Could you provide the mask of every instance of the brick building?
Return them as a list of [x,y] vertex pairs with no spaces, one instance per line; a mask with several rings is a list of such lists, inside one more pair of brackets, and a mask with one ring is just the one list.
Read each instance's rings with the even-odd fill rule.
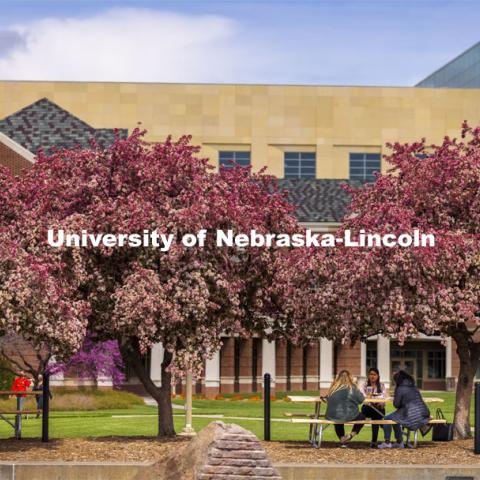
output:
[[[371,181],[375,170],[386,171],[382,157],[387,141],[411,142],[425,136],[428,142],[437,143],[446,135],[457,136],[463,119],[468,119],[471,124],[480,124],[480,89],[460,89],[254,85],[224,85],[40,82],[0,82],[0,136],[0,162],[16,173],[32,164],[38,148],[88,146],[91,138],[106,144],[115,138],[111,126],[120,127],[119,134],[124,136],[141,121],[148,134],[148,141],[159,142],[170,134],[174,137],[189,133],[214,165],[226,164],[232,159],[258,170],[264,166],[280,179],[281,186],[289,190],[292,203],[298,205],[296,215],[303,225],[319,232],[333,232],[340,224],[350,197],[340,187],[342,183]],[[221,349],[205,366],[205,373],[197,388],[207,394],[261,391],[263,373],[271,373],[276,391],[327,388],[336,372],[346,367],[359,377],[365,377],[368,366],[378,366],[382,380],[389,384],[393,370],[400,368],[409,370],[423,389],[451,389],[458,371],[458,362],[454,346],[449,338],[444,346],[438,337],[411,338],[402,347],[394,340],[376,336],[353,346],[335,344],[322,338],[306,349],[283,342],[270,343],[261,338],[225,338]],[[145,360],[145,367],[156,382],[160,382],[160,366],[163,354],[161,344],[154,346]],[[77,385],[78,379],[58,378],[57,384]],[[127,384],[133,389],[138,382],[130,374]],[[107,386],[109,380],[99,379]]]

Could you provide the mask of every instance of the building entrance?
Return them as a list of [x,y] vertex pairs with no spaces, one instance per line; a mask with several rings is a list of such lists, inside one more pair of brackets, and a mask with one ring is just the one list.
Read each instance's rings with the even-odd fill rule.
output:
[[400,370],[403,370],[410,374],[414,379],[418,388],[423,388],[424,368],[423,356],[424,356],[423,350],[419,349],[413,349],[411,345],[408,346],[411,348],[400,347],[395,345],[396,348],[391,348],[391,381],[393,384],[393,374]]
[[417,362],[415,358],[410,358],[406,358],[392,359],[391,362],[391,368],[392,376],[396,371],[403,370],[409,374],[417,381],[418,377],[417,372]]

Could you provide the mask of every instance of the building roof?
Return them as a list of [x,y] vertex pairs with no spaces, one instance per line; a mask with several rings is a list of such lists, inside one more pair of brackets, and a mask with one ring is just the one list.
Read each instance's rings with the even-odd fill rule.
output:
[[289,202],[297,206],[295,213],[298,221],[312,223],[340,223],[342,220],[350,203],[351,197],[341,186],[347,184],[354,186],[360,187],[363,182],[344,179],[278,179],[280,189],[289,191],[288,198]]
[[[19,144],[34,154],[42,147],[46,153],[50,152],[52,147],[73,149],[77,146],[90,147],[90,142],[93,137],[101,146],[107,146],[114,142],[115,134],[114,129],[95,129],[72,114],[46,98],[42,98],[30,105],[0,120],[0,131]],[[127,129],[119,129],[118,133],[122,139],[128,135]]]
[[480,41],[425,78],[416,85],[418,87],[475,88],[480,88]]

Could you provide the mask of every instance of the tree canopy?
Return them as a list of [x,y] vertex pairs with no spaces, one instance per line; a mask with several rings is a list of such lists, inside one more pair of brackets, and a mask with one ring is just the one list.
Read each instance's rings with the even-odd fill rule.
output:
[[[5,222],[14,233],[12,245],[19,250],[8,257],[9,266],[0,285],[1,293],[0,309],[11,319],[9,326],[22,332],[30,339],[43,335],[67,356],[77,351],[87,329],[100,340],[118,339],[122,355],[132,366],[147,390],[159,403],[159,434],[173,434],[170,399],[170,376],[173,372],[200,371],[206,358],[219,349],[223,334],[249,335],[266,330],[277,332],[272,283],[276,255],[282,255],[281,249],[216,247],[214,231],[231,229],[236,233],[249,233],[253,228],[261,233],[289,233],[296,230],[297,225],[284,194],[277,192],[274,178],[239,167],[217,173],[206,159],[198,158],[199,148],[189,144],[189,136],[149,146],[143,139],[143,133],[136,129],[128,139],[118,139],[107,149],[94,145],[88,150],[59,150],[48,156],[40,154],[31,170],[14,182],[19,214],[15,209]],[[173,234],[175,239],[170,248],[89,246],[80,248],[62,246],[55,248],[47,244],[48,229],[64,230],[66,234],[142,234],[146,231]],[[161,388],[155,385],[142,365],[142,356],[158,341],[165,347]],[[186,247],[181,240],[185,234],[196,234],[203,229],[208,233],[203,247]],[[12,298],[21,294],[25,305]]]
[[[332,338],[344,341],[362,339],[378,334],[397,337],[401,343],[420,334],[453,337],[460,360],[455,417],[455,429],[457,437],[469,436],[469,408],[474,376],[478,368],[480,355],[480,220],[480,129],[472,129],[464,124],[461,140],[446,137],[441,145],[426,145],[425,140],[411,144],[393,144],[391,154],[385,158],[391,167],[387,173],[379,174],[375,182],[358,189],[348,188],[352,195],[351,207],[338,234],[349,228],[357,237],[361,230],[381,234],[412,233],[415,229],[435,236],[435,247],[353,248],[336,248],[329,252],[312,251],[305,269],[290,279],[290,287],[301,296],[308,295],[311,300],[302,303],[292,297],[289,301],[290,315],[294,317],[300,338],[310,338],[321,332]],[[291,263],[299,253],[295,252]]]

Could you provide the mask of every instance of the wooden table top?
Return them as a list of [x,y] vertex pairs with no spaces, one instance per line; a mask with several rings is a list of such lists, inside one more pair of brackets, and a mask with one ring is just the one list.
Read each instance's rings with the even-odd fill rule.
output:
[[[295,395],[286,397],[291,401],[297,403],[315,403],[319,402],[324,401],[320,396],[300,396]],[[382,398],[372,397],[370,398],[365,398],[364,403],[385,403],[393,401],[393,397]],[[441,398],[435,397],[422,397],[424,402],[428,403],[432,403],[436,402],[441,403],[445,401]]]

